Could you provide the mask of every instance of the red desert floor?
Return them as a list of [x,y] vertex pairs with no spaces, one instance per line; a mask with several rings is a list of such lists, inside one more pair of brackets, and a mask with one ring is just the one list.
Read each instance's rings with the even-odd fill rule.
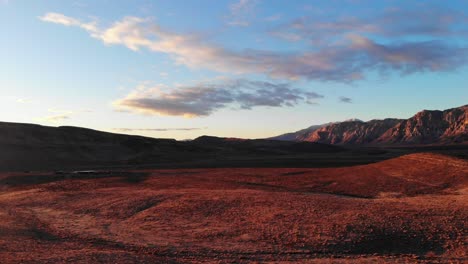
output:
[[88,263],[246,263],[250,262],[291,263],[301,262],[318,263],[363,263],[422,262],[467,263],[468,177],[468,161],[434,154],[413,154],[373,164],[344,168],[292,169],[202,169],[152,170],[109,173],[92,177],[58,176],[52,173],[4,173],[0,175],[0,263],[50,263],[65,262]]

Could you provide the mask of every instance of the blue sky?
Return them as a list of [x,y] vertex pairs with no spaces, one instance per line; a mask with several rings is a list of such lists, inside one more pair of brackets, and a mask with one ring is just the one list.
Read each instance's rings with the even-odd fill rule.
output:
[[290,1],[244,0],[222,1],[215,0],[185,1],[40,1],[0,0],[0,121],[35,123],[54,126],[67,125],[87,127],[101,130],[168,138],[186,139],[204,135],[256,138],[267,137],[304,128],[311,125],[354,118],[366,120],[390,117],[407,118],[423,109],[445,109],[468,104],[468,13],[468,1]]

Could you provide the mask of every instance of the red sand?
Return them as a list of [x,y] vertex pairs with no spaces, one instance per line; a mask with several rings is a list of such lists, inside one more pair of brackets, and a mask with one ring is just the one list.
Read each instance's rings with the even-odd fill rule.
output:
[[413,154],[374,164],[343,168],[313,169],[195,169],[141,171],[136,174],[110,174],[95,178],[72,178],[64,180],[51,173],[42,175],[14,173],[0,174],[0,218],[0,259],[2,263],[48,263],[65,262],[92,263],[100,262],[121,263],[153,263],[158,262],[185,263],[302,262],[325,263],[359,263],[408,262],[412,261],[462,263],[467,261],[468,177],[468,161],[432,154]]

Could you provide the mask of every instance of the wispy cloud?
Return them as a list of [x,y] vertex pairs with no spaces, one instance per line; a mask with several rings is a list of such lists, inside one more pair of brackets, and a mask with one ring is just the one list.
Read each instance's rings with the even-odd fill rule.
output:
[[189,131],[202,130],[207,128],[205,127],[201,128],[116,128],[112,129],[115,131],[124,132],[157,132],[176,131]]
[[264,19],[266,21],[272,22],[280,20],[282,17],[282,15],[280,14],[277,14],[269,16]]
[[[396,11],[390,18],[381,18],[377,24],[367,23],[351,18],[330,22],[310,23],[306,20],[300,20],[287,25],[287,31],[277,31],[292,40],[308,39],[313,45],[303,50],[284,52],[261,50],[232,50],[210,43],[204,38],[197,35],[179,34],[163,29],[150,19],[134,17],[126,17],[108,27],[99,28],[94,20],[88,23],[56,13],[49,13],[40,18],[44,21],[83,28],[92,36],[109,45],[123,45],[132,50],[146,48],[154,52],[159,52],[172,55],[176,63],[193,68],[204,68],[219,72],[225,72],[237,74],[264,74],[274,78],[301,79],[324,81],[350,82],[365,78],[367,72],[376,71],[386,75],[390,71],[406,75],[417,72],[433,72],[450,71],[467,64],[468,52],[467,47],[454,45],[440,37],[454,34],[466,40],[466,36],[462,34],[457,16],[451,17],[444,15],[435,16],[433,21],[428,18],[418,22],[408,23],[394,22],[399,26],[391,26],[387,20],[404,15]],[[383,36],[403,36],[392,41],[372,37],[379,34]],[[241,1],[236,9],[240,8],[248,2]],[[411,38],[422,34],[425,38]]]
[[41,122],[54,123],[60,123],[60,122],[71,118],[74,113],[73,111],[63,110],[58,109],[54,108],[49,108],[47,111],[51,114],[41,118],[36,119]]
[[59,13],[50,12],[41,17],[38,18],[42,20],[42,21],[55,23],[64,25],[69,26],[78,26],[82,23],[79,20],[69,17]]
[[53,123],[57,123],[70,119],[74,116],[81,113],[92,113],[93,111],[89,109],[73,110],[75,111],[56,109],[58,108],[49,108],[47,111],[51,114],[41,118],[36,119],[42,122]]
[[39,19],[45,22],[47,22],[59,24],[66,26],[77,26],[88,31],[89,32],[94,34],[98,32],[98,30],[96,27],[96,22],[94,21],[88,23],[84,23],[77,19],[70,17],[64,15],[59,13],[49,12],[51,13],[48,13],[43,16],[39,17]]
[[40,120],[48,122],[55,123],[68,119],[70,119],[70,115],[66,114],[61,114],[57,115],[50,115],[40,119]]
[[141,87],[134,91],[124,98],[113,103],[117,109],[149,114],[160,115],[182,116],[186,117],[207,116],[220,109],[231,107],[235,107],[243,109],[250,109],[261,106],[275,107],[286,106],[291,106],[301,103],[314,103],[316,99],[324,98],[320,94],[291,87],[289,83],[275,83],[238,79],[236,80],[225,80],[212,83],[211,82],[190,86],[181,86],[166,92],[163,87]]
[[238,0],[238,1],[231,4],[229,8],[230,10],[230,14],[228,18],[228,24],[232,26],[248,26],[250,25],[250,21],[255,14],[254,13],[255,7],[258,3],[258,0]]
[[28,104],[32,102],[32,101],[31,99],[23,98],[19,98],[15,100],[17,101],[15,102],[23,104]]
[[352,99],[348,97],[342,96],[340,96],[339,99],[340,102],[345,103],[352,103]]

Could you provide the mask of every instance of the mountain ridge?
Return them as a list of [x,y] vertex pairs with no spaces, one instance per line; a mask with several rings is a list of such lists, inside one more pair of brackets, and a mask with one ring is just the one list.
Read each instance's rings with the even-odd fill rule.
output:
[[428,144],[456,144],[468,142],[468,105],[442,110],[423,110],[408,119],[387,118],[383,119],[375,119],[365,122],[358,119],[349,120],[341,122],[328,123],[323,125],[313,126],[305,129],[290,133],[283,134],[269,139],[297,141],[304,141],[338,145],[406,145],[419,144],[423,145]]

